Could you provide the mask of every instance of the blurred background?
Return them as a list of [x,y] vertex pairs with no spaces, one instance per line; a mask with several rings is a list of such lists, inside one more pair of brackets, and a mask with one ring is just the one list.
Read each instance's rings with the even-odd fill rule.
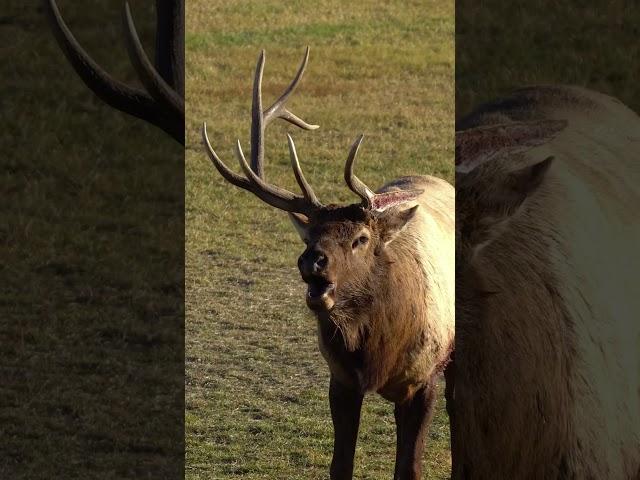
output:
[[634,110],[640,113],[640,89],[638,85],[638,73],[640,69],[640,3],[623,0],[613,0],[605,2],[592,2],[577,0],[558,2],[547,0],[514,4],[497,0],[456,0],[455,37],[455,72],[456,119],[467,113],[481,102],[488,101],[515,88],[537,84],[576,84],[614,96]]
[[[367,1],[354,4],[324,0],[313,2],[238,1],[232,2],[194,0],[187,3],[186,68],[187,131],[186,160],[186,470],[187,479],[257,478],[327,479],[333,438],[328,399],[329,371],[317,348],[315,320],[304,305],[304,289],[295,262],[304,248],[285,213],[268,206],[249,193],[224,182],[203,151],[200,135],[201,122],[207,121],[209,138],[220,157],[238,171],[232,148],[237,137],[249,149],[251,89],[259,49],[267,49],[263,88],[265,108],[278,97],[294,76],[307,45],[312,48],[306,74],[290,103],[291,110],[308,122],[321,125],[316,132],[304,132],[284,123],[273,123],[266,132],[265,167],[267,179],[296,192],[284,132],[293,134],[304,171],[322,202],[356,202],[344,183],[343,172],[348,149],[358,133],[366,133],[356,169],[361,179],[374,188],[402,175],[427,174],[453,180],[454,68],[454,1],[389,2]],[[372,394],[365,401],[355,462],[355,478],[366,479],[391,478],[395,456],[393,405]],[[450,465],[448,421],[442,398],[426,444],[425,479],[449,479]]]
[[[498,0],[456,0],[455,31],[456,70],[455,76],[456,120],[460,119],[485,102],[498,99],[512,90],[526,86],[544,84],[559,84],[578,85],[613,96],[638,113],[640,109],[640,89],[638,81],[640,66],[640,3],[618,0],[603,2],[538,0],[533,2],[505,2]],[[573,242],[578,252],[565,251],[566,258],[588,258],[589,265],[611,265],[608,255],[613,245],[622,245],[614,238],[618,230],[603,222],[591,228],[608,234]],[[593,200],[596,196],[612,218],[616,217],[611,199],[599,189],[599,184],[585,175],[582,184],[576,181],[584,195],[584,205],[579,205],[580,197],[574,194],[557,198],[564,203],[557,210],[576,212],[593,210]],[[628,151],[630,163],[611,163],[605,167],[594,167],[594,171],[608,175],[618,184],[617,178],[632,178],[638,170],[631,166],[640,156],[640,152]],[[604,286],[612,275],[608,272],[597,278],[580,278],[575,284]],[[509,293],[523,297],[512,299],[524,305],[531,301],[530,292],[524,288]],[[471,319],[463,326],[459,318],[457,325],[461,334],[468,328],[476,335],[481,335]],[[621,312],[631,312],[634,302],[621,303],[615,307]],[[528,226],[527,234],[533,239],[539,228]],[[530,384],[537,379],[531,375],[520,375],[517,379],[525,379]],[[550,211],[547,226],[554,229],[554,212]],[[616,392],[610,392],[609,402],[621,401]],[[489,329],[499,328],[499,321],[483,324]],[[635,227],[629,224],[623,235],[632,235]],[[530,221],[536,223],[535,214],[521,217]],[[476,398],[490,398],[483,389]],[[590,364],[581,357],[588,353],[579,351],[579,361]],[[624,212],[631,206],[619,204],[620,211]],[[572,277],[563,275],[561,282],[570,282]],[[586,252],[602,252],[603,262],[598,256]],[[552,378],[552,374],[546,371],[540,376]],[[602,125],[611,120],[603,114]],[[594,115],[594,130],[600,127]],[[577,271],[572,266],[562,272]],[[632,216],[625,215],[626,221],[633,221]],[[483,262],[478,262],[480,277]],[[512,385],[514,391],[520,391],[518,385]],[[588,165],[589,157],[580,160]],[[626,148],[634,148],[631,140]],[[621,191],[630,191],[622,184]],[[512,252],[501,256],[508,259]],[[630,388],[626,394],[635,395]],[[590,383],[580,378],[579,383]],[[523,257],[528,254],[525,245]],[[538,405],[541,416],[544,409]],[[605,155],[594,159],[610,158]],[[499,332],[491,338],[499,338]]]
[[[157,129],[103,105],[78,78],[54,40],[43,10],[44,2],[6,0],[0,14],[0,103],[2,110],[0,181],[0,412],[0,478],[13,479],[134,479],[183,478],[183,295],[184,233],[183,214],[183,147]],[[69,26],[86,50],[107,70],[124,82],[137,83],[123,42],[122,2],[82,1],[59,0],[58,5]],[[136,25],[148,52],[153,52],[155,15],[152,2],[131,2]]]

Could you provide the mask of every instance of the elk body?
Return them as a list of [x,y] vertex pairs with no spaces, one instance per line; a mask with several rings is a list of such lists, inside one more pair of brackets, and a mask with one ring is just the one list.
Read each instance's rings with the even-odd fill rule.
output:
[[437,379],[447,364],[453,348],[454,336],[454,188],[443,180],[427,176],[404,177],[388,184],[375,193],[354,175],[353,166],[362,137],[351,148],[345,167],[345,180],[350,189],[360,197],[361,203],[346,206],[324,205],[317,198],[301,171],[292,137],[288,136],[292,168],[304,195],[299,196],[263,181],[263,134],[268,122],[280,117],[303,129],[315,129],[287,110],[285,104],[301,77],[308,58],[308,51],[292,85],[274,105],[263,111],[260,87],[264,63],[264,51],[259,58],[253,93],[251,165],[246,161],[239,142],[235,151],[246,177],[239,176],[226,167],[212,149],[204,125],[203,136],[209,157],[222,176],[235,185],[250,191],[268,204],[288,212],[306,247],[298,262],[300,273],[307,286],[306,302],[317,318],[319,346],[331,372],[329,395],[334,431],[334,448],[330,474],[332,479],[352,479],[354,455],[362,401],[366,392],[377,392],[394,403],[397,428],[396,479],[415,479],[420,477],[424,436],[433,413]]
[[640,201],[640,118],[615,99],[577,87],[530,87],[482,107],[459,122],[456,137],[456,336],[455,415],[452,453],[455,479],[640,479],[640,299],[637,276],[640,266],[637,250],[640,239],[638,208]]

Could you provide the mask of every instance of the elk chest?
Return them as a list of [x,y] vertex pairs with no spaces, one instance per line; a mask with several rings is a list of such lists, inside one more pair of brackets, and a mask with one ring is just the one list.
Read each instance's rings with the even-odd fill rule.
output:
[[329,367],[332,376],[342,384],[354,388],[362,393],[377,392],[389,401],[400,402],[412,396],[414,392],[430,380],[430,375],[426,375],[424,369],[419,366],[423,363],[423,352],[418,338],[414,344],[395,343],[391,339],[385,342],[373,338],[366,328],[343,325],[338,326],[327,316],[318,316],[318,341],[320,350]]

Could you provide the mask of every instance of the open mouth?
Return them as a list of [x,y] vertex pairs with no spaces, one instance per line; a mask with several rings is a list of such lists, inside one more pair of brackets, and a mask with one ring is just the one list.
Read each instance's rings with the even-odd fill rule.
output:
[[308,283],[308,287],[307,291],[306,300],[308,307],[314,310],[328,310],[332,308],[334,304],[333,295],[335,288],[335,284],[322,279],[318,279]]

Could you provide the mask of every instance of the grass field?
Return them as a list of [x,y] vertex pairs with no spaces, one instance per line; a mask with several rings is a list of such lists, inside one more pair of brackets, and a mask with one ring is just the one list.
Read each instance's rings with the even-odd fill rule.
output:
[[[327,479],[332,442],[332,431],[328,403],[328,370],[316,347],[315,322],[304,306],[304,289],[295,265],[302,246],[284,213],[267,206],[248,193],[226,184],[212,167],[201,146],[199,127],[206,119],[213,145],[230,166],[236,167],[231,147],[237,137],[248,147],[251,83],[259,49],[267,49],[264,87],[265,103],[272,101],[291,80],[307,44],[312,48],[306,76],[291,103],[292,109],[304,119],[322,126],[317,132],[300,132],[286,123],[271,126],[266,138],[266,176],[280,185],[296,190],[289,164],[284,132],[293,133],[303,167],[321,200],[328,202],[355,202],[341,177],[348,148],[358,132],[366,133],[357,173],[374,187],[403,174],[432,174],[452,180],[454,101],[454,2],[362,2],[356,7],[339,1],[295,2],[230,2],[195,0],[187,3],[186,293],[186,470],[188,479]],[[373,395],[365,400],[356,459],[356,479],[391,478],[393,470],[395,439],[392,405]],[[450,467],[448,421],[441,401],[428,439],[424,478],[447,479]]]

